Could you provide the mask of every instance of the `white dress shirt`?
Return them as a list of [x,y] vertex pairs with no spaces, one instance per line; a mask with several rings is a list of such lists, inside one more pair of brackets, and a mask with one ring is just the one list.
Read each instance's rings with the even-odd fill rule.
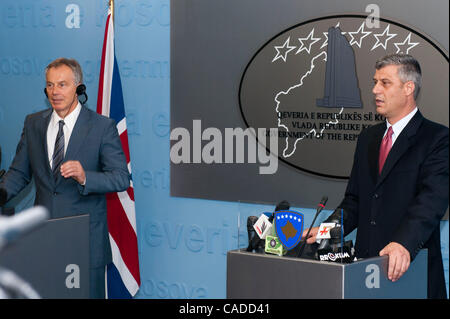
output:
[[383,137],[385,136],[390,126],[391,127],[392,126],[393,133],[392,138],[392,144],[393,146],[397,138],[415,114],[419,108],[415,107],[413,111],[412,111],[407,115],[393,125],[392,125],[386,120],[387,127]]
[[51,168],[53,168],[52,158],[53,156],[56,138],[59,128],[59,121],[62,120],[66,123],[63,127],[64,135],[64,155],[65,155],[69,143],[70,137],[78,117],[81,110],[81,105],[79,102],[75,109],[68,115],[63,119],[59,117],[57,113],[53,110],[47,131],[47,140],[48,158]]

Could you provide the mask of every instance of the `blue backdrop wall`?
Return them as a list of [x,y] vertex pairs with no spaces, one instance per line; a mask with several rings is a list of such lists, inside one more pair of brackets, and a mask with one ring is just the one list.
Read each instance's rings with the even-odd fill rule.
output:
[[[171,197],[169,181],[170,87],[170,2],[166,0],[116,0],[116,54],[121,75],[126,111],[135,192],[139,251],[142,286],[136,298],[224,298],[226,294],[226,251],[247,245],[245,222],[247,216],[274,209],[270,205],[214,201]],[[7,169],[12,161],[26,115],[49,106],[43,93],[45,82],[44,68],[53,59],[63,56],[78,59],[83,69],[89,98],[88,107],[95,110],[104,29],[108,2],[104,0],[1,0],[0,5],[0,143],[3,155],[1,168]],[[19,211],[32,205],[35,191],[31,185],[11,203]],[[449,230],[448,221],[442,221],[441,226],[444,263],[448,283]],[[309,209],[295,208],[305,214],[307,225],[311,222],[314,211]],[[330,211],[325,211],[318,222],[326,218]],[[354,9],[359,12],[364,10],[365,5]],[[238,232],[239,221],[242,227]]]

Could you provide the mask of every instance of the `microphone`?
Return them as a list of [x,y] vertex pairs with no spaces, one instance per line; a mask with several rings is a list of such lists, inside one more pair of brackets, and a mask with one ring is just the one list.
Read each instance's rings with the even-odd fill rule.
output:
[[310,232],[318,216],[325,206],[328,199],[328,197],[324,195],[318,205],[316,213],[310,227],[309,228],[304,240],[304,242],[299,251],[297,255],[297,257],[300,257],[302,254],[306,245],[306,242]]
[[41,224],[49,218],[49,212],[45,207],[41,206],[35,206],[13,216],[9,217],[0,217],[0,249],[6,245],[15,241],[24,234],[25,234],[32,230]]
[[247,219],[248,242],[248,246],[246,250],[251,253],[254,250],[258,250],[260,245],[259,245],[261,240],[256,232],[257,231],[253,228],[258,219],[258,217],[254,216],[249,216]]
[[323,207],[324,209],[327,202],[328,198],[327,196],[323,196],[319,204],[318,205],[317,211],[316,215],[320,213],[323,209]]
[[341,238],[341,234],[343,229],[343,227],[339,225],[336,225],[335,227],[330,230],[330,244],[332,245],[336,245],[336,244],[340,246],[340,244],[342,244]]
[[340,234],[343,229],[343,225],[342,218],[339,218],[336,214],[337,208],[334,213],[330,216],[328,220],[320,225],[319,232],[317,236],[317,241],[316,241],[319,245],[317,251],[325,249],[329,249],[331,247],[330,245],[339,243]]
[[[280,239],[277,236],[275,230],[271,230],[266,236],[265,241],[265,252],[271,254],[275,254],[281,256],[286,254],[286,250],[281,243]],[[290,209],[290,205],[288,201],[284,200],[279,202],[275,208],[274,213],[270,214],[269,221],[272,225],[272,227],[276,227],[273,224],[275,213],[282,211],[287,211]]]
[[269,220],[272,224],[273,222],[274,216],[276,212],[280,211],[289,210],[290,206],[289,202],[285,200],[279,202],[276,207],[274,211],[270,217],[269,216]]

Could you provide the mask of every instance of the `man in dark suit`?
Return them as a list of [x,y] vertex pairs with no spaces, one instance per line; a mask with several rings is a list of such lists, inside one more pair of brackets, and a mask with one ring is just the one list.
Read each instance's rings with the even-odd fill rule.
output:
[[[428,248],[428,298],[446,298],[446,292],[440,241],[440,221],[444,215],[448,206],[449,178],[449,132],[448,128],[424,118],[418,109],[415,102],[421,86],[421,71],[419,63],[411,56],[402,54],[392,54],[377,61],[373,90],[377,112],[386,118],[385,122],[371,127],[361,132],[356,148],[352,170],[343,201],[329,219],[335,219],[340,213],[340,208],[344,209],[344,229],[346,234],[358,228],[355,246],[356,256],[360,258],[389,255],[388,278],[393,281],[398,280],[407,270],[411,262],[422,248]],[[313,228],[307,242],[314,243],[317,233],[317,228]]]
[[15,196],[34,178],[36,189],[35,205],[43,205],[49,209],[51,218],[57,218],[90,213],[90,298],[104,298],[105,294],[104,283],[105,265],[111,261],[111,255],[106,216],[106,202],[105,193],[123,191],[129,187],[129,173],[115,122],[90,110],[79,103],[77,95],[83,93],[81,68],[76,60],[61,58],[50,63],[46,69],[46,87],[45,91],[52,108],[26,116],[22,134],[12,164],[0,183],[0,188],[6,190],[8,201]]

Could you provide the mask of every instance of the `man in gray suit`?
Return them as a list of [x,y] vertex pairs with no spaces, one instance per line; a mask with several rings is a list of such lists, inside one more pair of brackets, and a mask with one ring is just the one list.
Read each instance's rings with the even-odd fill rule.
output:
[[79,103],[77,96],[84,93],[81,68],[76,60],[61,58],[50,63],[46,69],[46,87],[45,91],[52,108],[26,116],[22,134],[12,164],[0,183],[0,189],[6,190],[6,200],[13,198],[34,178],[36,189],[35,205],[43,205],[49,209],[51,218],[57,218],[90,213],[90,298],[105,298],[105,265],[111,262],[111,253],[106,216],[106,202],[105,193],[124,191],[129,187],[129,173],[115,122],[90,110]]

